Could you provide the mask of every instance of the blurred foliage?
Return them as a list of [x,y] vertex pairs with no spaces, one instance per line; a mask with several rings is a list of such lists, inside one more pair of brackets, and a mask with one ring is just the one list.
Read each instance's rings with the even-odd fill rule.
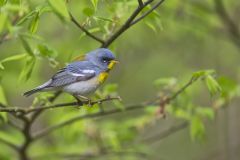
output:
[[[50,159],[55,159],[59,153],[78,154],[93,157],[97,159],[139,159],[139,154],[146,154],[151,157],[151,152],[146,144],[136,142],[144,132],[149,131],[148,127],[158,123],[159,115],[162,116],[158,105],[149,105],[143,110],[132,113],[124,112],[129,103],[138,105],[148,100],[149,98],[171,96],[187,83],[190,76],[194,82],[170,104],[165,105],[167,116],[172,117],[177,121],[186,121],[189,125],[189,134],[192,140],[204,140],[206,135],[206,123],[215,118],[216,110],[228,104],[236,97],[240,96],[240,87],[238,83],[239,73],[239,51],[232,43],[225,28],[214,9],[214,1],[207,0],[201,1],[190,0],[182,1],[175,0],[164,2],[163,6],[153,12],[137,25],[125,33],[109,47],[122,61],[110,80],[116,83],[109,83],[99,89],[93,99],[103,98],[109,96],[122,96],[124,102],[114,101],[102,104],[97,104],[92,107],[85,106],[81,109],[69,108],[50,110],[43,115],[33,130],[40,130],[48,126],[63,122],[76,116],[97,113],[116,108],[120,108],[122,113],[112,116],[107,116],[95,119],[83,119],[59,129],[48,136],[36,142],[30,149],[31,157],[37,157],[43,155],[50,155]],[[113,34],[124,22],[138,5],[138,0],[119,0],[115,1],[109,0],[84,0],[80,1],[62,0],[0,0],[0,103],[11,106],[29,106],[34,107],[46,101],[53,93],[42,93],[31,99],[25,99],[20,96],[22,92],[39,84],[46,80],[56,71],[68,63],[75,57],[83,54],[100,46],[97,42],[91,39],[83,32],[74,26],[70,19],[68,11],[75,15],[79,22],[91,33],[105,39]],[[8,140],[16,144],[21,144],[23,137],[19,132],[8,126],[8,117],[6,113],[0,113],[0,138]],[[17,159],[17,155],[1,143],[0,159]],[[227,7],[231,7],[232,13],[239,13],[239,2],[233,0],[225,1]],[[63,94],[56,102],[63,102],[74,100],[71,96]],[[151,8],[150,6],[145,8],[142,14]],[[205,70],[212,67],[214,70]],[[126,154],[130,151],[134,154]]]

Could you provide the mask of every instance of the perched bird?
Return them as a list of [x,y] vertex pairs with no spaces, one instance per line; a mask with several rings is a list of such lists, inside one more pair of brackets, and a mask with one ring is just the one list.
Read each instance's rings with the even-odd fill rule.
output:
[[86,96],[90,94],[95,92],[98,87],[107,79],[109,72],[114,66],[118,62],[113,54],[109,49],[103,48],[99,48],[84,55],[83,59],[69,64],[65,67],[61,69],[49,80],[45,83],[31,90],[24,93],[23,96],[29,96],[35,93],[44,91],[59,90],[69,93],[75,97],[79,102],[82,101],[78,98],[81,98],[89,100]]

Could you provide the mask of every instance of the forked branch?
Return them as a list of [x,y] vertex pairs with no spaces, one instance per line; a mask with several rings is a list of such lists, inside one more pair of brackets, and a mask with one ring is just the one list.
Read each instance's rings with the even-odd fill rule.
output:
[[[164,0],[160,0],[153,6],[147,11],[141,15],[139,14],[142,12],[145,7],[151,4],[155,0],[149,0],[145,2],[141,1],[143,0],[138,0],[138,5],[137,7],[125,22],[118,30],[105,40],[102,39],[89,32],[86,28],[77,22],[77,21],[71,13],[69,11],[70,18],[71,16],[71,21],[81,30],[86,33],[86,35],[97,41],[101,43],[101,46],[99,47],[106,48],[111,44],[121,35],[128,29],[132,26],[137,23],[143,19],[151,13],[164,2]],[[139,17],[138,17],[139,15],[141,16]]]

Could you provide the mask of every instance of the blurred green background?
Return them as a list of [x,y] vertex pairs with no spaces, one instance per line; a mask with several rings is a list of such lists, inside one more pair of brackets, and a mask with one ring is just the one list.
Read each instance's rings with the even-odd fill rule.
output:
[[[114,93],[121,96],[123,105],[138,104],[154,97],[159,94],[159,89],[154,83],[155,79],[174,77],[179,85],[185,84],[194,72],[207,69],[215,69],[219,78],[225,76],[235,83],[239,82],[239,74],[240,44],[235,42],[240,41],[240,37],[235,32],[235,37],[230,33],[228,25],[216,9],[216,0],[186,0],[182,1],[174,0],[165,2],[151,15],[129,29],[118,38],[110,47],[117,56],[121,63],[115,67],[106,84],[114,83]],[[29,151],[30,155],[36,156],[47,153],[52,154],[66,151],[70,152],[85,153],[97,151],[100,143],[116,150],[123,150],[126,142],[128,148],[146,153],[148,156],[118,156],[112,155],[95,157],[95,159],[120,159],[183,160],[238,160],[240,156],[240,136],[239,98],[234,98],[217,111],[213,120],[204,120],[206,136],[201,140],[193,140],[187,127],[162,139],[156,139],[152,141],[143,140],[167,129],[171,126],[184,121],[171,114],[164,119],[159,119],[142,111],[124,113],[103,117],[97,120],[93,119],[84,120],[65,127],[38,141],[32,145]],[[34,97],[26,98],[20,95],[25,91],[30,89],[44,82],[62,66],[71,61],[73,57],[86,53],[100,46],[97,42],[88,37],[71,22],[59,17],[51,11],[47,11],[40,15],[36,32],[30,33],[32,17],[22,24],[15,26],[8,25],[16,15],[26,14],[40,6],[48,6],[47,2],[43,0],[24,0],[20,1],[9,1],[1,7],[0,14],[6,15],[8,20],[1,31],[1,35],[10,30],[10,39],[0,44],[0,60],[14,55],[26,53],[19,37],[24,36],[36,56],[36,62],[32,68],[32,73],[28,80],[19,80],[26,58],[3,63],[5,69],[0,71],[1,77],[1,87],[10,106],[31,106]],[[67,4],[68,8],[78,21],[83,24],[95,34],[104,38],[112,34],[127,18],[138,5],[137,0],[99,0],[96,7],[91,1],[85,0],[78,1],[69,0]],[[97,111],[86,107],[80,110],[72,109],[51,110],[43,114],[34,126],[33,131],[40,129],[80,114]],[[201,106],[211,106],[216,98],[209,94],[206,87],[201,82],[197,82],[182,99]],[[239,28],[240,2],[233,0],[223,0],[224,7],[237,28]],[[23,140],[21,134],[3,124],[0,127],[0,136],[6,137],[12,141],[20,144]],[[16,159],[17,155],[7,147],[0,143],[0,159]],[[51,56],[38,53],[39,44],[46,44],[52,51]],[[62,94],[56,102],[66,102],[73,100],[68,94]],[[117,107],[108,102],[104,107]],[[139,129],[133,129],[129,126],[135,126]],[[59,159],[53,156],[48,159]]]

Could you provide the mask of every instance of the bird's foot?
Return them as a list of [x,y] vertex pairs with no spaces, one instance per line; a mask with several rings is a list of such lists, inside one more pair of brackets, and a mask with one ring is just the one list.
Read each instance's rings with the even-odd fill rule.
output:
[[90,108],[92,105],[92,100],[90,98],[83,96],[78,96],[86,101],[83,102],[85,103],[83,104],[87,104]]
[[92,100],[90,99],[87,100],[87,104],[90,108],[92,105]]
[[83,105],[83,102],[82,101],[78,99],[77,102],[77,104],[79,107]]
[[83,104],[83,103],[77,96],[73,95],[74,98],[76,99],[77,103],[78,106],[82,106]]

